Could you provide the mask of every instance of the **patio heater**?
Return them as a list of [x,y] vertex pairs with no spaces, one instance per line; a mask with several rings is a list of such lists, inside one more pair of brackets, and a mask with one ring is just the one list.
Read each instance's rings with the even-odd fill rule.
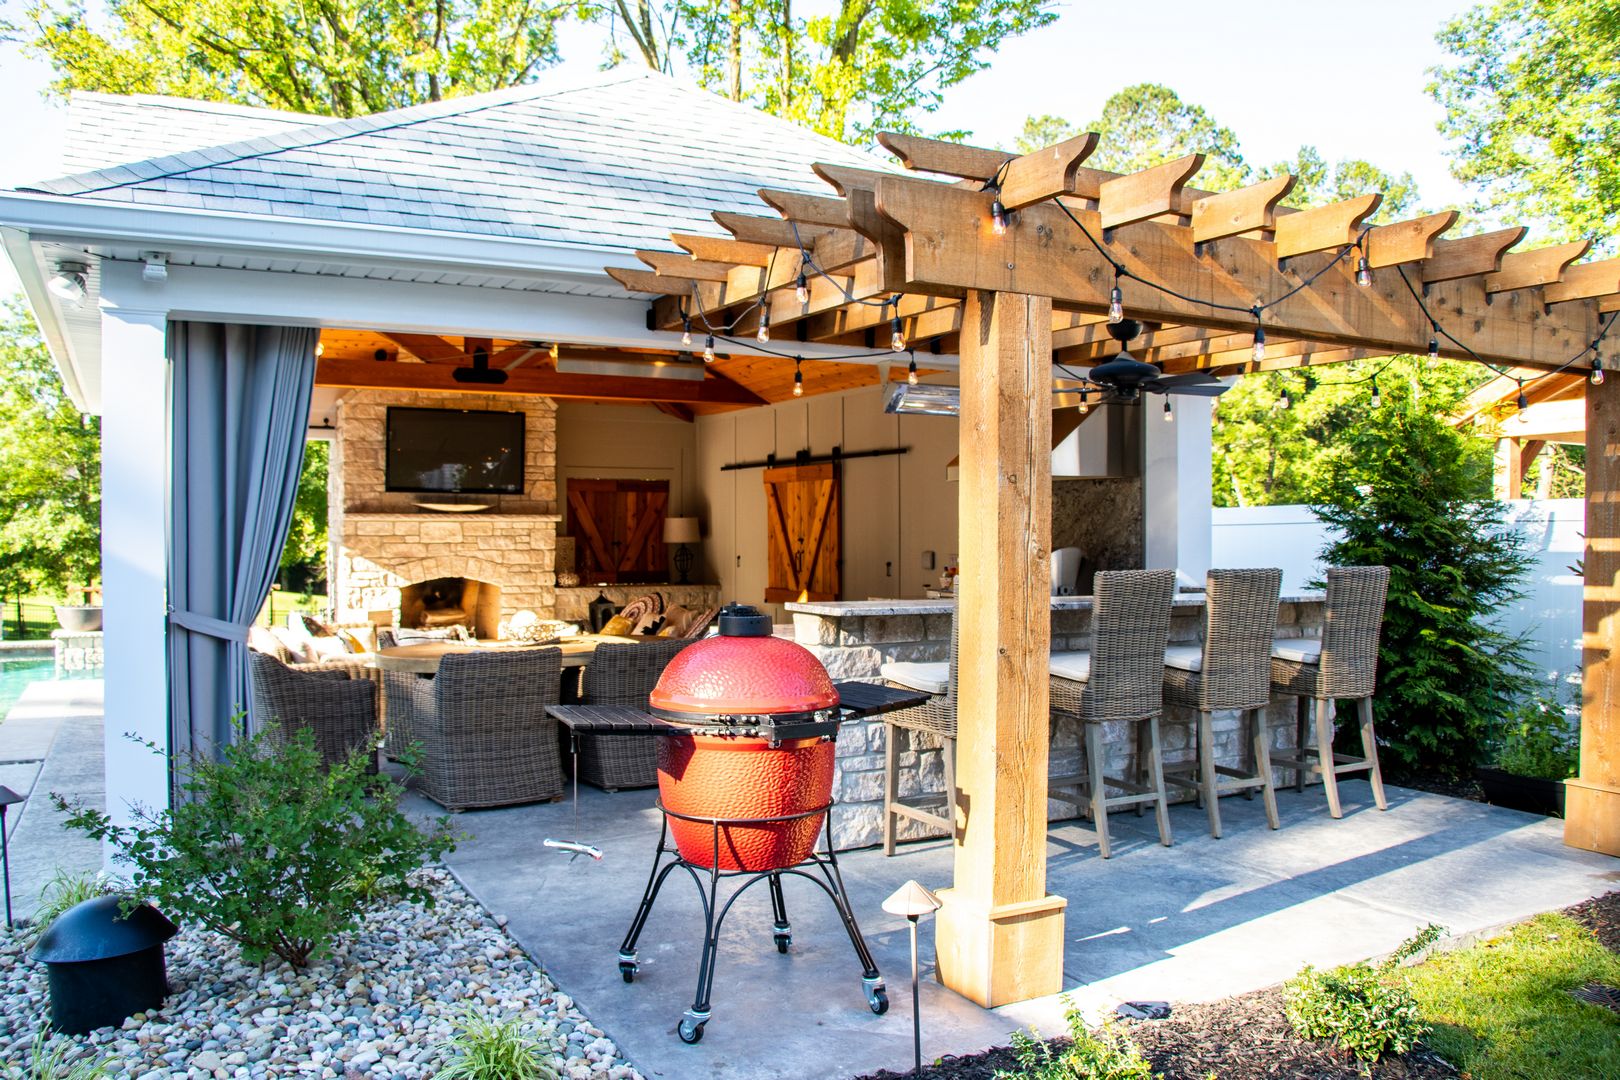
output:
[[689,584],[689,575],[695,557],[687,545],[697,543],[700,538],[700,526],[699,519],[695,517],[669,517],[664,520],[663,540],[666,545],[677,545],[672,561],[673,565],[679,576],[677,584]]
[[0,785],[0,870],[4,879],[4,895],[6,926],[10,930],[13,924],[11,892],[9,877],[9,852],[6,816],[8,806],[23,802],[25,798],[8,787]]

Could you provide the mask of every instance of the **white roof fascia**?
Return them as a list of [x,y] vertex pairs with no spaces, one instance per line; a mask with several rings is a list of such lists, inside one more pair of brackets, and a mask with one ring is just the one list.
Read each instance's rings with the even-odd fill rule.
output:
[[28,236],[25,232],[9,227],[0,227],[0,240],[19,277],[26,300],[61,376],[67,396],[81,412],[95,411],[80,380],[80,360],[75,355],[69,337],[64,332]]
[[33,240],[72,243],[126,243],[159,251],[206,250],[361,263],[376,266],[404,266],[479,272],[596,284],[611,282],[602,268],[611,263],[644,268],[627,252],[618,248],[552,243],[523,238],[466,235],[400,227],[131,204],[74,197],[0,191],[0,226],[26,231]]

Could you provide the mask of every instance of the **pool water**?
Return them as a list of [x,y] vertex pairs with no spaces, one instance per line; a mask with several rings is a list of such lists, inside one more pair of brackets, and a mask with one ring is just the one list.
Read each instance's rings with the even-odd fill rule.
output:
[[0,718],[4,717],[30,684],[37,681],[52,680],[55,676],[54,661],[50,659],[29,658],[0,660]]

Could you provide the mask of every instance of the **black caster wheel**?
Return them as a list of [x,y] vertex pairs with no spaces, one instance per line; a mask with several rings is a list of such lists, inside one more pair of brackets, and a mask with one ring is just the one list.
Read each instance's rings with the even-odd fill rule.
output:
[[778,953],[787,954],[792,943],[792,936],[789,934],[778,934],[773,936]]
[[872,991],[868,994],[868,1001],[871,1011],[876,1015],[883,1016],[889,1009],[889,999],[884,989],[880,988]]
[[633,983],[635,974],[638,970],[638,965],[634,963],[624,962],[619,962],[619,968],[624,983]]
[[706,1022],[700,1022],[687,1018],[683,1018],[678,1025],[678,1035],[684,1043],[691,1044],[698,1043],[702,1038]]

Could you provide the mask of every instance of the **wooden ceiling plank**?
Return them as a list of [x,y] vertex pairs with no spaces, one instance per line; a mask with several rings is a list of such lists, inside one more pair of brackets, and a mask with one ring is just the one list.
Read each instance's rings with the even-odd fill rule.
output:
[[1005,209],[1014,210],[1060,195],[1076,193],[1077,174],[1082,162],[1095,150],[1099,137],[1096,132],[1087,132],[1034,152],[1009,160],[1001,174],[1000,197]]
[[1484,289],[1487,294],[1492,294],[1551,284],[1560,280],[1566,267],[1586,254],[1592,243],[1589,239],[1521,252],[1511,252],[1504,255],[1499,270],[1484,276]]
[[1362,224],[1379,206],[1383,197],[1381,193],[1374,193],[1276,218],[1275,234],[1276,258],[1281,260],[1308,253],[1342,247],[1355,242],[1359,235]]
[[1180,205],[1180,195],[1188,180],[1202,168],[1205,158],[1203,154],[1192,154],[1149,169],[1103,181],[1098,194],[1098,209],[1103,229],[1111,229],[1140,222],[1168,212],[1174,212]]
[[686,254],[647,250],[637,250],[636,255],[659,275],[696,280],[727,282],[734,264],[695,259]]
[[641,402],[665,401],[749,405],[765,404],[761,397],[728,381],[711,378],[699,381],[636,377],[562,374],[553,370],[527,367],[509,373],[504,385],[456,382],[450,365],[383,363],[364,361],[324,359],[317,364],[315,385],[360,388],[410,389],[479,394],[517,394],[569,399],[625,400]]
[[689,405],[680,403],[659,401],[651,403],[661,412],[688,423],[695,422],[695,415]]
[[463,350],[442,337],[434,335],[384,332],[381,336],[390,342],[426,363],[461,363],[466,361],[467,355]]
[[671,238],[674,243],[689,253],[694,260],[766,267],[777,248],[771,245],[751,243],[734,239],[679,232],[671,232]]
[[[756,193],[768,205],[775,209],[789,222],[799,224],[801,240],[803,225],[832,227],[848,229],[850,225],[849,210],[846,200],[822,196],[818,196],[767,188],[763,188]],[[791,241],[783,246],[792,246]]]
[[1437,239],[1433,251],[1422,267],[1422,281],[1426,284],[1447,281],[1495,272],[1500,269],[1504,253],[1523,240],[1529,229],[1522,226],[1453,239]]
[[1195,242],[1201,243],[1260,230],[1274,229],[1276,205],[1296,186],[1297,178],[1290,174],[1271,178],[1237,190],[1204,197],[1193,203],[1190,216]]
[[1454,226],[1460,215],[1456,210],[1450,210],[1388,225],[1376,226],[1369,230],[1366,239],[1365,254],[1371,268],[1378,268],[1422,261],[1432,256],[1439,235]]
[[1547,284],[1543,290],[1543,302],[1553,304],[1620,294],[1620,259],[1610,259],[1569,265],[1559,282]]

